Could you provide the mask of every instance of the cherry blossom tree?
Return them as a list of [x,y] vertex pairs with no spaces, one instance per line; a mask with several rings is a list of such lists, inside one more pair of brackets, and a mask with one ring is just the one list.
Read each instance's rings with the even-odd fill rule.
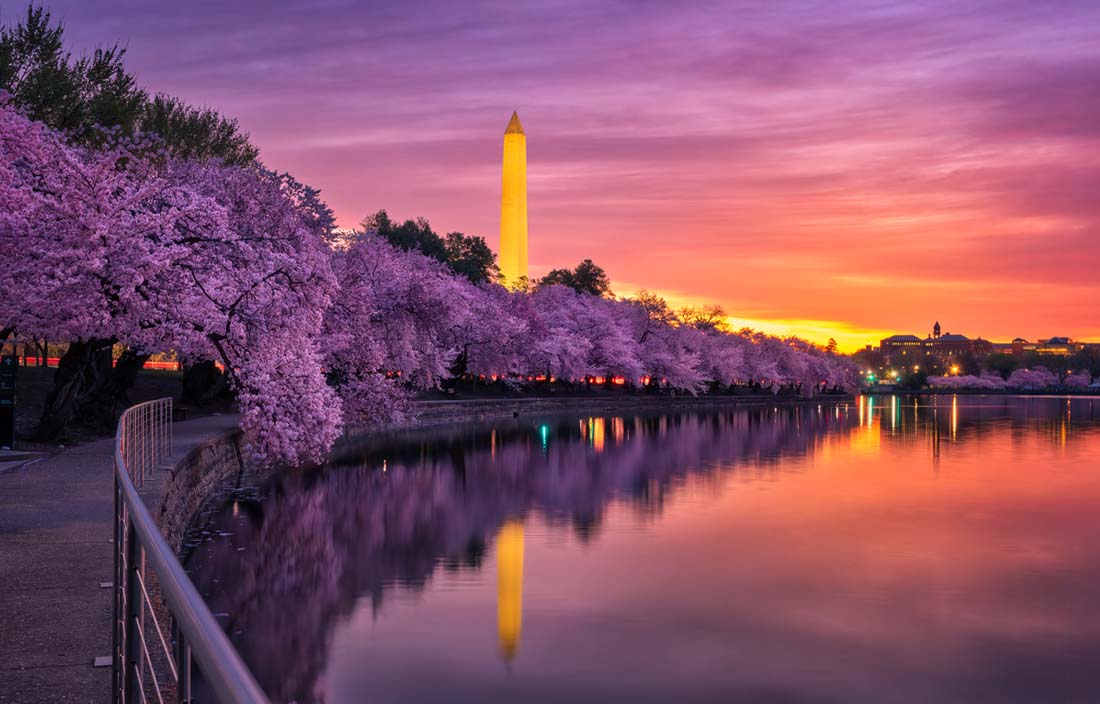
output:
[[1063,384],[1067,389],[1078,390],[1085,389],[1089,387],[1092,380],[1088,370],[1080,370],[1066,376]]
[[111,374],[110,348],[122,335],[147,337],[157,317],[156,308],[165,293],[165,279],[173,277],[172,266],[184,250],[167,235],[188,219],[211,232],[220,232],[225,224],[218,207],[159,175],[152,164],[125,147],[95,150],[68,146],[59,134],[20,115],[5,102],[0,107],[0,221],[0,241],[7,256],[0,284],[19,295],[4,297],[0,313],[5,325],[23,335],[73,340],[59,370],[40,425],[40,435],[53,438],[78,411],[78,405],[99,396]]
[[533,314],[529,295],[494,284],[483,283],[475,285],[464,285],[459,288],[461,314],[452,321],[448,333],[452,337],[457,353],[450,372],[456,376],[468,373],[476,376],[493,377],[505,377],[519,374],[525,371],[523,363],[524,351]]
[[582,380],[592,376],[619,376],[634,379],[641,375],[642,369],[636,345],[619,319],[619,307],[614,302],[595,295],[583,294],[561,285],[553,284],[539,287],[531,296],[536,319],[531,327],[529,363],[533,373]]
[[935,389],[953,390],[958,389],[983,390],[1000,390],[1006,388],[1006,381],[997,374],[986,372],[980,376],[968,375],[933,377],[928,378],[929,386]]
[[1027,390],[1041,390],[1059,386],[1058,376],[1041,366],[1037,366],[1031,369],[1016,369],[1007,380],[1006,386],[1009,388]]
[[[155,345],[173,348],[185,357],[202,358],[213,356],[224,364],[238,393],[243,428],[257,458],[267,462],[320,461],[339,433],[340,413],[335,393],[325,382],[320,336],[324,315],[337,289],[327,240],[332,234],[332,214],[312,190],[288,176],[260,168],[224,166],[215,162],[174,161],[166,170],[169,177],[192,188],[201,197],[212,199],[224,214],[225,229],[217,232],[204,229],[201,222],[185,221],[176,235],[187,251],[172,267],[174,275],[157,325],[152,327]],[[283,432],[282,444],[274,439]],[[286,437],[299,439],[289,444]]]
[[[314,345],[334,285],[320,209],[306,207],[310,196],[288,179],[256,167],[227,167],[215,162],[182,162],[157,154],[152,144],[122,145],[94,150],[68,145],[61,136],[2,103],[0,111],[0,244],[8,256],[0,284],[20,294],[0,302],[2,326],[25,335],[72,340],[39,426],[42,436],[55,436],[81,411],[98,402],[113,416],[125,394],[125,387],[150,353],[174,350],[184,356],[220,358],[241,395],[242,426],[256,458],[267,463],[320,459],[339,431]],[[305,432],[295,448],[269,441],[281,430]],[[128,348],[112,372],[109,350],[119,342]],[[288,381],[293,380],[294,398],[286,394]]]
[[639,353],[644,373],[659,384],[661,379],[671,387],[695,394],[705,388],[708,376],[703,372],[701,352],[691,346],[694,328],[681,327],[675,314],[665,300],[651,293],[642,291],[634,299],[627,299],[624,312],[634,340],[639,347]]
[[398,250],[378,236],[367,233],[359,235],[346,250],[335,254],[334,265],[341,292],[327,314],[324,337],[331,374],[351,420],[368,425],[403,419],[408,411],[406,389],[419,390],[434,387],[449,371],[457,355],[457,338],[451,329],[466,316],[471,285],[449,272],[443,264],[417,252]]

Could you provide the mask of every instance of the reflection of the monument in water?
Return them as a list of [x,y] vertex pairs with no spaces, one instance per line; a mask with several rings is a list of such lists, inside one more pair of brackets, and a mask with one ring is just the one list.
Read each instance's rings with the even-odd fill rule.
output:
[[510,520],[501,527],[496,540],[497,550],[498,591],[497,596],[498,622],[498,634],[501,655],[509,664],[515,656],[518,647],[522,621],[522,596],[523,576],[524,530],[522,520]]
[[246,503],[239,518],[225,510],[204,527],[213,537],[196,551],[188,568],[216,613],[228,614],[228,629],[259,680],[276,701],[312,701],[324,698],[319,684],[333,630],[366,597],[377,614],[387,593],[400,587],[419,589],[438,571],[478,570],[493,545],[497,570],[497,635],[499,652],[506,663],[520,656],[524,565],[524,521],[534,512],[559,529],[569,526],[582,542],[596,539],[609,504],[622,501],[644,520],[655,520],[670,497],[689,480],[779,478],[785,468],[782,459],[828,449],[832,443],[929,442],[934,457],[942,445],[981,436],[989,421],[1067,440],[1070,422],[1097,420],[1100,403],[1066,404],[1065,399],[1032,399],[1021,407],[997,398],[959,400],[945,395],[937,398],[869,397],[849,405],[757,408],[707,414],[572,419],[538,423],[514,422],[489,428],[414,436],[382,449],[364,451],[351,462],[317,471],[282,475],[265,488],[262,501]]

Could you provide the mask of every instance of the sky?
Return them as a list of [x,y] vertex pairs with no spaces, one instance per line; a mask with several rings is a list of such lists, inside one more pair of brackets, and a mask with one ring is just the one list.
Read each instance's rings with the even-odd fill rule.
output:
[[[382,208],[396,218],[427,217],[436,231],[481,235],[498,246],[502,132],[515,109],[527,133],[531,275],[591,258],[607,270],[617,294],[654,290],[677,304],[721,303],[737,325],[837,342],[848,351],[897,331],[925,335],[938,319],[946,331],[997,340],[1056,336],[1100,341],[1100,2],[934,0],[927,2],[687,2],[570,0],[549,2],[355,2],[336,0],[306,3],[119,0],[56,0],[43,3],[63,22],[75,53],[119,42],[142,85],[236,117],[268,165],[319,188],[345,227]],[[0,20],[11,22],[26,4],[0,0]]]

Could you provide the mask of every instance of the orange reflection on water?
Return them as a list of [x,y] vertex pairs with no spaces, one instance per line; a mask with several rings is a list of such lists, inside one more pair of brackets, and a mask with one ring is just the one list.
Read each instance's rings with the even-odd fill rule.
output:
[[522,623],[524,544],[524,525],[521,519],[513,519],[506,522],[501,528],[497,536],[497,602],[499,647],[502,658],[509,663],[513,660],[518,649]]
[[[387,701],[530,700],[551,686],[559,701],[585,700],[595,692],[623,701],[752,701],[746,693],[766,692],[776,701],[1006,701],[1060,701],[1092,701],[1092,654],[1100,651],[1100,523],[1093,518],[1100,494],[1100,399],[940,397],[859,399],[852,407],[744,409],[727,413],[641,416],[626,420],[589,418],[496,431],[493,450],[486,433],[463,444],[443,437],[428,459],[395,461],[384,481],[371,471],[339,466],[313,477],[291,472],[257,512],[241,510],[227,527],[214,520],[207,564],[190,567],[212,606],[249,624],[240,637],[240,649],[263,683],[301,685],[279,700],[354,702],[368,689]],[[545,453],[529,441],[545,428],[553,435]]]
[[624,419],[621,417],[616,417],[611,419],[612,435],[615,445],[622,445],[625,435],[625,428]]
[[594,449],[598,452],[603,452],[605,448],[605,419],[601,417],[597,418],[589,418],[588,423],[588,439]]

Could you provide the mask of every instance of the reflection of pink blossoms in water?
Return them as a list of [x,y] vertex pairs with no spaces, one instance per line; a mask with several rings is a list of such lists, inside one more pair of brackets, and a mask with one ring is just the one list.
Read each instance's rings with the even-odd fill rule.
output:
[[359,466],[335,466],[323,471],[286,474],[272,485],[258,506],[245,505],[246,520],[223,514],[213,528],[233,535],[203,545],[192,555],[190,572],[214,611],[230,614],[229,628],[247,662],[275,701],[322,701],[316,685],[327,655],[327,643],[337,619],[350,612],[364,594],[380,609],[386,591],[397,585],[419,588],[437,568],[478,567],[491,539],[505,520],[537,510],[554,523],[569,523],[583,540],[594,540],[609,502],[622,498],[636,505],[641,516],[659,516],[666,498],[687,476],[712,474],[739,461],[753,461],[753,472],[775,472],[772,460],[809,451],[829,432],[845,432],[855,421],[853,410],[750,409],[715,415],[572,420],[548,425],[545,453],[538,428],[520,427],[472,433],[368,455]]

